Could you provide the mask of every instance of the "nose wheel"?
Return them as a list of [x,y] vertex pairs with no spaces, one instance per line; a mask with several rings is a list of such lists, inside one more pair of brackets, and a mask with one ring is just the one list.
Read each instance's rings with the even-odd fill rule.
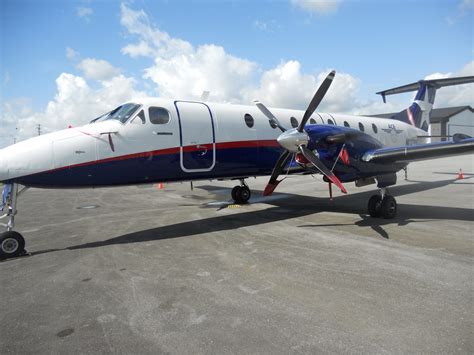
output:
[[18,190],[18,184],[14,183],[13,184],[4,186],[3,198],[1,202],[0,213],[3,207],[7,212],[0,216],[0,219],[6,218],[8,223],[0,223],[0,226],[6,227],[6,231],[0,234],[0,258],[4,259],[14,257],[25,254],[25,241],[23,237],[20,233],[13,231],[15,218],[17,211],[16,207],[17,201],[17,197],[27,189],[26,187],[19,191]]
[[233,200],[238,204],[243,204],[247,203],[251,196],[251,192],[249,188],[246,184],[244,180],[242,178],[240,186],[236,186],[232,189],[231,194]]
[[13,231],[8,231],[0,234],[0,258],[8,258],[15,257],[21,255],[25,253],[25,241],[23,237],[20,233]]
[[371,217],[377,218],[381,217],[385,219],[392,219],[396,216],[397,210],[397,203],[394,197],[390,195],[382,188],[381,195],[374,195],[369,199],[368,204],[368,212]]

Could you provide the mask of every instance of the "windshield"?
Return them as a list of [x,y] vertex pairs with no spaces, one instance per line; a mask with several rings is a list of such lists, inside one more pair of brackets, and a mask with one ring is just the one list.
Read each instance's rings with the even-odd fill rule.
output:
[[122,123],[125,123],[140,107],[140,105],[132,103],[129,103],[122,105],[107,113],[91,121],[91,123],[93,122],[109,120],[111,119],[118,120]]

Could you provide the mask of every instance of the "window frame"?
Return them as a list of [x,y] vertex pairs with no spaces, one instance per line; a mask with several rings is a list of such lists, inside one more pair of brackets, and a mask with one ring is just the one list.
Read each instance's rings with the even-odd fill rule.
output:
[[376,123],[372,123],[372,125],[371,123],[372,129],[375,135],[376,134],[378,133],[378,127],[374,124]]
[[142,122],[140,118],[140,123],[142,124],[146,124],[147,120],[146,115],[146,111],[143,105],[140,105],[140,107],[134,115],[129,119],[128,123],[133,123],[139,116],[140,112],[143,112],[143,120]]
[[[172,116],[170,111],[166,108],[162,106],[151,106],[153,105],[149,106],[148,107],[146,114],[148,115],[148,121],[153,125],[166,125],[170,123],[172,119]],[[161,109],[167,112],[168,116],[168,121],[165,123],[154,123],[151,118],[150,109],[153,109],[151,108],[156,108]]]
[[[292,127],[293,128],[297,128],[299,125],[298,119],[296,117],[292,116],[290,118],[290,124]],[[296,126],[295,127],[294,122],[296,122]]]
[[[244,114],[244,122],[249,129],[253,129],[255,125],[255,120],[253,116],[249,113],[248,112]],[[251,120],[251,125],[249,125],[249,122],[247,120],[248,116]]]

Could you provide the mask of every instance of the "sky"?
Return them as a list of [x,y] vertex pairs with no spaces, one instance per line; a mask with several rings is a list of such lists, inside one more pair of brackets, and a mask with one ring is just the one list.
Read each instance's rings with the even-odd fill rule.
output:
[[[57,0],[0,0],[0,148],[35,135],[39,123],[43,133],[84,124],[124,102],[149,96],[182,99],[199,99],[203,91],[210,91],[209,101],[248,104],[257,98],[270,107],[305,109],[318,86],[331,69],[337,70],[336,78],[318,110],[322,112],[341,112],[357,114],[372,114],[398,111],[409,105],[410,94],[389,97],[386,105],[374,92],[424,79],[474,75],[474,0],[323,0],[319,1],[301,0],[258,1],[242,0],[137,0],[124,2],[108,0],[61,1]],[[474,105],[474,84],[438,90],[435,107]]]

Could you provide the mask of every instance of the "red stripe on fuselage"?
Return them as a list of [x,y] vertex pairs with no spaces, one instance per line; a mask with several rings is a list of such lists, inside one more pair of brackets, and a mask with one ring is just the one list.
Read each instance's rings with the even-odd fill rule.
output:
[[[149,158],[155,156],[175,154],[179,154],[181,147],[174,147],[172,148],[136,153],[113,157],[66,166],[42,172],[41,173],[55,172],[60,170],[105,163],[140,158]],[[216,150],[223,149],[252,148],[265,147],[281,147],[276,140],[255,140],[253,141],[248,141],[226,142],[216,143]],[[187,153],[199,151],[205,148],[209,150],[213,148],[213,143],[209,144],[203,144],[183,147],[183,152]]]

